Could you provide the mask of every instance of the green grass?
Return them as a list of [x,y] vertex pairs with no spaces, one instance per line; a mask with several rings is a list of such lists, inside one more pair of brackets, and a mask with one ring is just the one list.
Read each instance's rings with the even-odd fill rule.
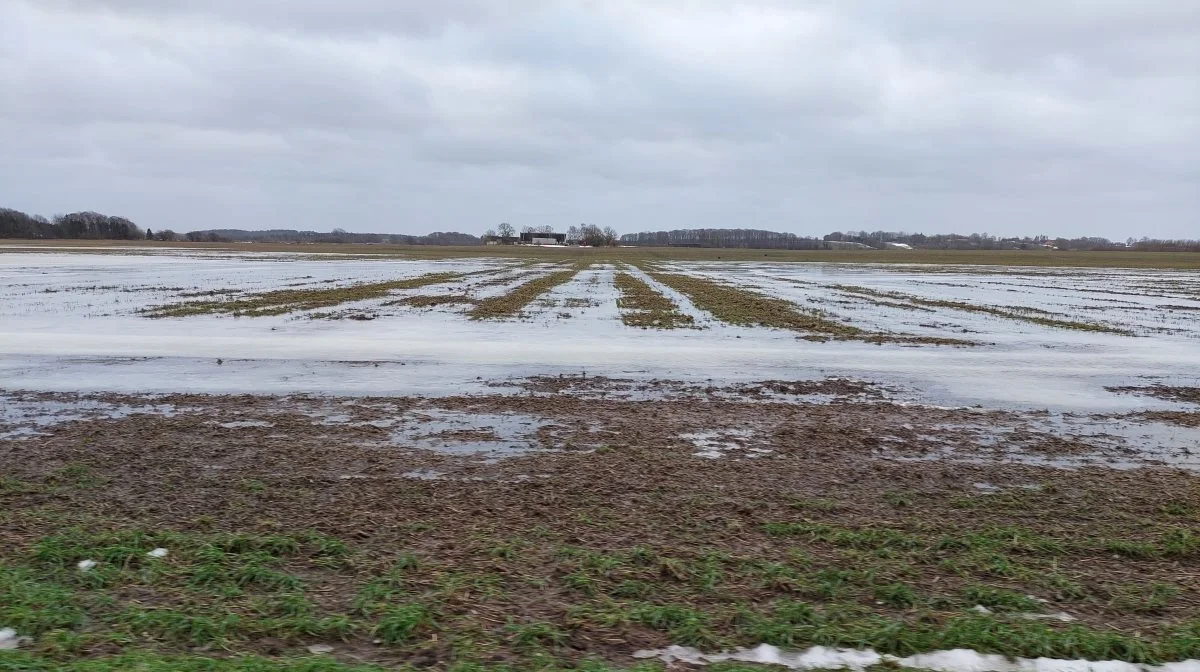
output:
[[639,278],[626,272],[618,272],[613,282],[622,294],[617,301],[623,323],[628,326],[644,328],[669,329],[684,328],[694,326],[694,320],[692,316],[680,312],[676,303]]
[[973,304],[967,302],[925,298],[901,292],[877,290],[866,287],[836,284],[829,287],[849,294],[867,297],[892,299],[916,306],[953,309],[963,311],[987,314],[1006,319],[1015,320],[1048,327],[1125,335],[1133,335],[1131,331],[1097,323],[1058,319],[1046,317],[1050,313],[1036,309],[1020,307],[1001,307]]
[[578,272],[584,269],[587,265],[577,265],[568,270],[556,271],[521,284],[503,295],[480,300],[467,314],[473,320],[510,318],[519,315],[521,311],[543,294],[573,279]]
[[858,340],[868,343],[883,344],[974,346],[976,342],[956,338],[884,332],[870,332],[834,319],[824,311],[804,308],[793,302],[754,291],[688,275],[650,271],[646,271],[648,276],[688,297],[697,307],[708,312],[720,321],[738,326],[776,328],[799,332],[804,339],[822,341],[831,339]]
[[379,617],[373,632],[384,644],[396,644],[411,641],[420,631],[433,625],[433,617],[425,606],[419,603],[410,603],[385,607]]
[[982,606],[994,611],[1032,613],[1042,612],[1043,604],[1034,598],[1010,590],[984,585],[975,584],[966,586],[963,590],[963,599],[967,602]]
[[[955,530],[915,516],[900,523],[853,526],[800,520],[741,529],[731,545],[596,547],[576,538],[568,545],[553,530],[474,532],[468,552],[438,559],[436,546],[426,546],[421,557],[399,550],[383,559],[319,532],[272,534],[61,528],[25,546],[0,551],[0,623],[34,639],[29,651],[0,658],[0,665],[76,665],[87,656],[98,671],[140,655],[155,666],[197,646],[225,652],[213,667],[287,662],[337,665],[333,661],[292,656],[246,657],[263,640],[277,641],[292,653],[315,641],[377,652],[382,659],[435,654],[440,665],[478,665],[501,658],[522,671],[580,664],[574,646],[589,650],[589,642],[661,637],[660,641],[717,650],[763,643],[802,648],[814,645],[868,647],[899,655],[958,646],[1007,655],[1159,661],[1200,655],[1200,624],[1188,621],[1189,588],[1162,581],[1118,583],[1086,579],[1086,589],[1058,567],[1088,569],[1086,558],[1110,558],[1113,539],[1087,534],[1057,536],[1016,525],[983,524]],[[1153,627],[1107,627],[1027,621],[1018,615],[1047,610],[1029,591],[1061,600],[1052,609],[1116,616],[1143,615],[1158,619]],[[1148,531],[1140,542],[1156,550],[1126,559],[1129,564],[1187,561],[1196,543],[1186,528],[1164,525]],[[776,511],[834,516],[843,508],[825,500],[784,498]],[[100,563],[91,572],[79,572],[74,564],[85,557]],[[159,546],[171,549],[166,559],[146,558],[146,551]],[[920,498],[904,494],[900,512],[920,505]],[[994,614],[973,614],[974,605],[987,606]],[[555,600],[555,609],[538,609],[545,600]]]
[[256,317],[278,315],[335,306],[345,303],[382,298],[397,290],[412,289],[455,281],[469,275],[464,273],[438,272],[411,278],[381,282],[355,284],[343,287],[292,289],[275,290],[219,300],[189,301],[148,308],[142,311],[145,316],[154,318],[181,317],[208,314],[227,314],[240,317]]
[[152,652],[136,652],[115,656],[68,660],[16,651],[0,651],[0,672],[133,672],[381,672],[387,668],[371,665],[361,665],[342,663],[326,657],[309,656],[305,657],[270,658],[258,656],[219,657],[192,655],[164,655]]
[[863,333],[859,328],[829,319],[819,312],[804,310],[792,302],[709,280],[686,275],[651,271],[647,274],[653,279],[687,296],[697,307],[710,313],[717,319],[728,324],[743,326],[755,326],[791,330],[804,334],[822,337],[852,337]]

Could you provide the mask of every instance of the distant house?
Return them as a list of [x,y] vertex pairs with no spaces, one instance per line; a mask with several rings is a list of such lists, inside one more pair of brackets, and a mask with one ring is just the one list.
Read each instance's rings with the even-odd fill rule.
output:
[[566,243],[567,234],[563,233],[524,232],[520,234],[519,243],[525,245],[555,245],[560,246]]
[[513,245],[517,244],[522,240],[516,236],[488,236],[484,238],[487,245]]

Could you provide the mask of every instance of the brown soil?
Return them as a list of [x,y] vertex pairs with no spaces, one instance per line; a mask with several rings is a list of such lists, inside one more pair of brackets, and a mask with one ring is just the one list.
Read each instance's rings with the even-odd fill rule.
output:
[[882,398],[883,390],[871,383],[839,378],[799,381],[770,380],[722,387],[712,385],[669,380],[634,380],[582,374],[575,376],[536,376],[517,380],[494,383],[495,387],[517,387],[532,393],[600,395],[621,397],[635,393],[664,398],[699,396],[718,398],[738,398],[748,401],[776,395],[793,396],[828,395],[838,397],[859,397]]
[[1137,416],[1144,420],[1156,421],[1186,427],[1200,427],[1200,412],[1164,411],[1153,411],[1141,413]]
[[[732,598],[756,605],[789,594],[790,587],[752,582],[723,584],[720,598],[689,592],[676,578],[714,550],[766,562],[784,562],[801,548],[820,566],[856,561],[826,542],[763,533],[768,522],[811,522],[848,529],[895,528],[936,539],[990,526],[1018,526],[1083,545],[1106,537],[1143,538],[1162,521],[1164,502],[1200,502],[1200,480],[1184,470],[1149,467],[1135,471],[1095,468],[1067,470],[1019,464],[1011,451],[1048,456],[1092,451],[1102,462],[1106,451],[1079,438],[1039,434],[1022,414],[900,405],[880,400],[880,389],[858,381],[769,381],[706,393],[705,399],[629,401],[568,395],[635,384],[606,378],[539,378],[516,383],[534,394],[433,399],[167,395],[152,400],[186,410],[173,417],[137,415],[117,420],[84,420],[44,428],[46,435],[0,442],[2,475],[22,482],[45,483],[70,465],[86,467],[93,481],[89,487],[0,491],[0,547],[17,553],[47,533],[47,519],[101,527],[269,532],[312,529],[350,542],[363,564],[336,575],[311,577],[326,608],[346,609],[362,580],[404,553],[416,554],[425,566],[501,576],[503,597],[459,594],[439,608],[502,631],[507,618],[551,623],[571,633],[566,658],[597,656],[624,662],[633,650],[673,643],[665,633],[636,624],[581,620],[570,608],[584,599],[561,582],[570,569],[555,549],[577,547],[605,552],[644,546],[681,564],[663,564],[659,579],[680,599],[711,607]],[[1062,595],[1032,579],[994,579],[1067,609],[1091,627],[1155,631],[1193,616],[1200,573],[1196,558],[1138,560],[1082,550],[1053,571],[1071,576],[1090,596],[1061,606]],[[391,428],[367,424],[436,409],[472,413],[517,413],[543,417],[555,430],[538,432],[530,442],[554,449],[496,461],[417,450],[391,440]],[[1180,583],[1184,590],[1173,603],[1150,614],[1116,610],[1105,599],[1112,586],[1132,581]],[[917,561],[904,581],[936,595],[957,595],[972,578],[941,568],[932,549],[932,562]],[[721,459],[702,459],[684,435],[701,432],[741,433],[744,448]],[[362,634],[339,646],[365,661],[394,662],[396,655]],[[976,438],[992,428],[1008,428],[1018,437],[1001,460]],[[419,645],[427,663],[449,660],[449,642],[435,638]],[[770,402],[772,395],[834,395],[834,403]],[[299,643],[252,642],[249,649],[268,652],[298,647]],[[75,396],[26,392],[21,399],[72,402]],[[100,394],[100,400],[142,406],[147,398]],[[216,423],[263,420],[271,427],[225,428]],[[905,614],[866,597],[862,605],[896,617]],[[511,542],[517,550],[499,559],[491,548]],[[404,476],[419,470],[438,474],[435,481]],[[495,437],[485,426],[465,438]],[[413,581],[439,581],[438,569]],[[980,494],[980,482],[1003,494]],[[665,395],[682,384],[659,384]]]
[[1111,392],[1137,394],[1149,396],[1165,400],[1200,404],[1200,387],[1170,386],[1160,384],[1151,386],[1136,386],[1106,387],[1105,389]]

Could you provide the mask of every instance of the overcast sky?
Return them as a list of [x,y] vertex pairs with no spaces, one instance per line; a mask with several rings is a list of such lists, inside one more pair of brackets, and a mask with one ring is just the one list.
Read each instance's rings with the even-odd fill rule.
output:
[[695,227],[765,228],[809,235],[858,229],[1009,234],[1200,237],[1200,0],[691,0],[0,0],[0,205],[47,215],[85,209],[124,215],[150,228],[287,228],[412,233],[451,229],[478,234],[502,221],[525,225],[594,223],[624,232]]

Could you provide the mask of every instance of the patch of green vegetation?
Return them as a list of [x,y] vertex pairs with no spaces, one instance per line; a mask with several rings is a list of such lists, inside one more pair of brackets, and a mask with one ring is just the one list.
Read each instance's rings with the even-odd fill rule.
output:
[[98,672],[357,672],[382,672],[387,668],[371,665],[347,664],[332,659],[311,656],[303,657],[269,658],[258,656],[208,657],[195,655],[183,656],[141,652],[94,658],[77,658],[68,660],[16,651],[0,651],[0,670],[13,671]]
[[687,296],[698,307],[710,313],[719,320],[728,324],[785,329],[801,333],[806,340],[824,341],[829,339],[854,340],[877,344],[975,346],[976,342],[950,337],[913,335],[882,332],[872,333],[832,319],[823,311],[803,308],[791,301],[766,295],[747,289],[687,275],[647,271],[651,278]]
[[423,629],[433,626],[434,621],[432,616],[424,605],[419,603],[409,603],[385,607],[380,614],[373,632],[384,644],[394,644],[403,643],[411,640]]
[[532,623],[511,623],[505,627],[513,644],[520,649],[527,649],[552,646],[561,646],[567,642],[569,635],[552,623],[544,622],[536,622]]
[[677,304],[639,278],[627,272],[617,272],[614,283],[621,293],[621,297],[617,300],[617,306],[622,309],[621,320],[628,326],[647,328],[670,329],[690,327],[695,326],[693,317],[679,312]]
[[1170,528],[1160,534],[1158,541],[1144,540],[1109,539],[1103,541],[1105,550],[1114,554],[1135,559],[1177,559],[1193,557],[1200,553],[1200,537],[1187,528]]
[[834,500],[817,498],[797,498],[792,501],[791,506],[797,510],[806,511],[824,512],[827,513],[836,511],[841,509],[842,505],[838,502]]
[[887,547],[908,550],[920,548],[925,545],[921,538],[911,534],[883,527],[866,527],[858,529],[843,528],[820,523],[805,522],[769,523],[763,529],[772,536],[803,535],[813,540],[827,542],[836,546],[878,549]]
[[1131,331],[1102,324],[1058,319],[1047,317],[1050,313],[1036,309],[1026,309],[1016,310],[1012,307],[1001,307],[973,304],[961,301],[927,298],[901,292],[880,290],[859,286],[835,284],[829,287],[845,293],[866,297],[885,298],[905,302],[912,305],[934,308],[943,308],[987,314],[1007,319],[1022,321],[1040,326],[1133,336]]
[[393,305],[399,305],[425,309],[453,305],[476,305],[477,300],[465,294],[442,294],[440,295],[414,295],[395,301],[388,302],[382,305],[388,306]]
[[822,337],[853,337],[864,333],[859,328],[832,320],[819,311],[809,311],[801,308],[792,302],[705,279],[679,274],[649,271],[648,275],[653,279],[687,296],[697,307],[710,313],[719,320],[732,325],[751,326],[785,329]]
[[984,585],[973,584],[966,586],[963,590],[963,598],[968,603],[985,607],[994,611],[1005,612],[1036,613],[1042,611],[1043,604],[1036,599],[1013,591]]
[[[921,516],[927,498],[897,490],[892,504],[909,517],[897,522],[858,525],[797,521],[767,524],[766,534],[742,527],[731,545],[700,536],[652,546],[616,547],[563,530],[468,527],[465,544],[443,555],[442,540],[422,547],[422,556],[355,552],[342,540],[315,532],[262,534],[63,528],[18,548],[0,549],[0,623],[34,639],[29,648],[63,665],[89,655],[101,666],[108,652],[147,649],[163,656],[201,646],[222,651],[221,665],[272,642],[286,653],[316,642],[345,646],[367,660],[391,661],[407,656],[434,656],[438,667],[505,659],[513,670],[546,670],[571,665],[595,650],[591,643],[653,639],[714,650],[763,643],[802,648],[814,645],[870,647],[899,655],[957,646],[1010,655],[1114,658],[1141,662],[1174,659],[1200,650],[1200,624],[1179,623],[1191,589],[1157,578],[1192,551],[1194,541],[1185,528],[1162,526],[1144,536],[1158,550],[1151,559],[1129,558],[1125,565],[1159,572],[1141,584],[1114,583],[1112,575],[1074,556],[1106,557],[1109,541],[1087,530],[1071,535],[1013,525],[950,526]],[[1086,621],[1120,615],[1105,629],[1025,620],[1016,616],[1045,608],[1026,591],[1051,597]],[[771,503],[771,511],[858,521],[859,509],[820,499],[793,500],[786,496]],[[165,558],[147,557],[147,550],[161,546],[171,550]],[[99,562],[87,573],[75,567],[84,558]],[[425,538],[424,528],[405,528],[401,534]],[[971,614],[974,605],[985,605],[993,614]]]
[[876,587],[874,593],[875,598],[883,603],[894,607],[907,609],[916,606],[919,601],[918,595],[911,586],[901,583],[895,583]]
[[245,295],[240,298],[203,301],[191,301],[148,308],[142,311],[145,316],[154,318],[179,317],[207,314],[227,314],[239,317],[256,317],[277,315],[329,307],[351,302],[370,300],[385,297],[390,291],[419,288],[429,285],[446,283],[463,278],[468,274],[448,272],[437,272],[406,279],[372,283],[363,283],[340,287],[296,289],[284,289]]
[[517,316],[525,308],[543,294],[573,279],[578,272],[586,268],[587,264],[579,264],[568,270],[552,272],[547,275],[539,277],[520,285],[503,295],[480,300],[468,314],[471,319],[499,319]]
[[80,464],[68,464],[48,475],[45,480],[48,485],[85,488],[97,487],[108,482],[106,478],[96,475],[90,467]]
[[11,495],[37,492],[41,490],[41,486],[33,483],[26,482],[16,478],[5,475],[0,475],[0,495]]
[[1161,582],[1155,582],[1149,585],[1143,584],[1123,584],[1112,589],[1109,607],[1118,613],[1151,614],[1161,613],[1180,593],[1179,587],[1174,585]]

